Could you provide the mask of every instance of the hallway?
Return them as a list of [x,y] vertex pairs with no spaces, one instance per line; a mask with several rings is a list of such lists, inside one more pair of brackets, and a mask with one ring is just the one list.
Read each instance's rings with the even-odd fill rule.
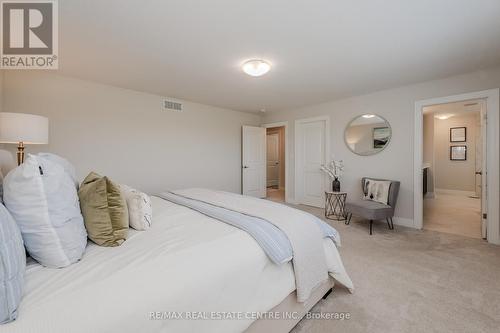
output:
[[267,190],[267,194],[266,199],[277,202],[285,202],[285,190],[271,187],[268,187]]
[[471,198],[465,194],[443,192],[437,191],[435,198],[431,199],[428,198],[424,199],[424,229],[454,234],[475,238],[481,238],[481,200],[476,198]]

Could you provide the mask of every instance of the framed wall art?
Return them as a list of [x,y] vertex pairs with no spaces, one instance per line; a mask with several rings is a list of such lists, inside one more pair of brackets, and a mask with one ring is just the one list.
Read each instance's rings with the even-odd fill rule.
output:
[[450,160],[455,161],[466,161],[467,159],[467,146],[461,145],[463,146],[451,146],[450,149]]
[[466,127],[453,127],[455,128],[450,128],[450,142],[466,142]]

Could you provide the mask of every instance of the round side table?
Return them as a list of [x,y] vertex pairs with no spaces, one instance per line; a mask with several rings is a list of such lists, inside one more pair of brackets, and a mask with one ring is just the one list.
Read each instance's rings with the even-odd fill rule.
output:
[[325,217],[332,220],[345,221],[347,218],[345,211],[345,204],[347,196],[347,192],[339,192],[325,191]]

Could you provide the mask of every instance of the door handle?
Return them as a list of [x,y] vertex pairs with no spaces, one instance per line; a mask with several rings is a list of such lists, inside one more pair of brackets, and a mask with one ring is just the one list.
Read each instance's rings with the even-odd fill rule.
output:
[[482,172],[480,171],[476,171],[475,174],[478,175],[482,175]]
[[245,169],[249,168],[249,167],[245,165],[245,166],[242,167]]
[[279,165],[279,162],[275,162],[275,165]]

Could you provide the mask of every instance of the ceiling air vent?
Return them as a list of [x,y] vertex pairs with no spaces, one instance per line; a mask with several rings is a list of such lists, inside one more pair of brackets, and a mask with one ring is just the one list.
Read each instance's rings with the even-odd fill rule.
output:
[[163,100],[163,109],[166,110],[182,111],[182,104],[178,102],[176,102],[169,100]]

